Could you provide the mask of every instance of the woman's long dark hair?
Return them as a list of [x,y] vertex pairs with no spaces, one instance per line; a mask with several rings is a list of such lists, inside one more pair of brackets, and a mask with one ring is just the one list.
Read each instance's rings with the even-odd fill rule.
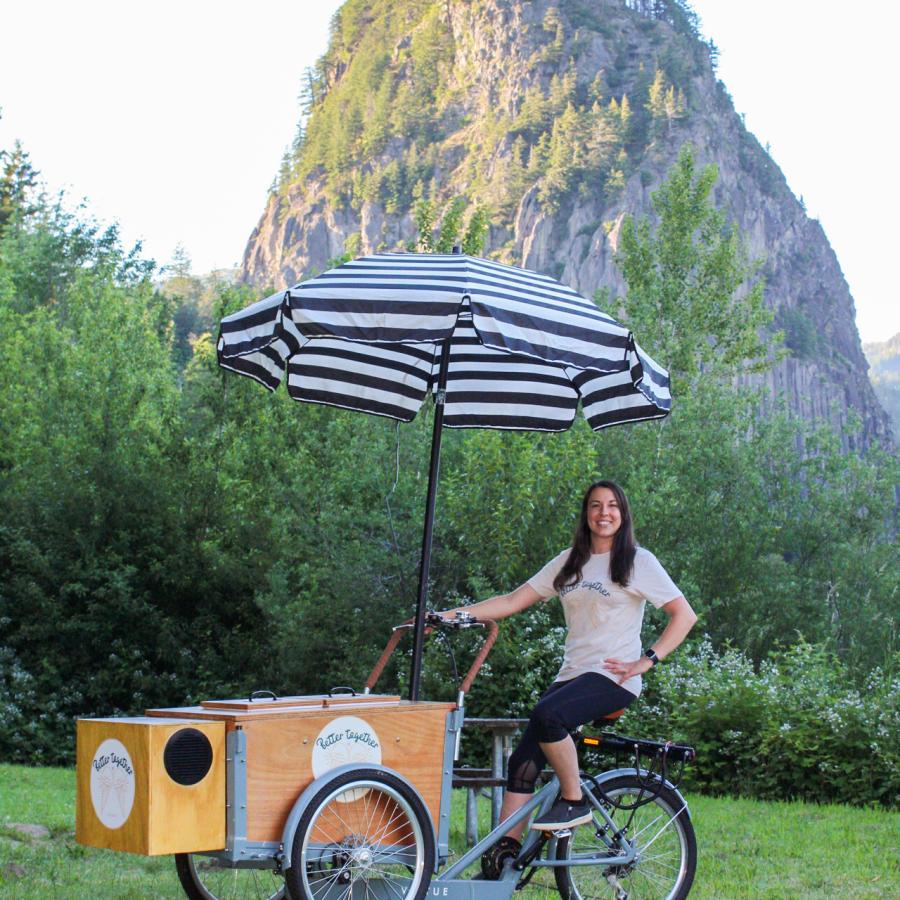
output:
[[607,480],[599,480],[590,485],[583,497],[579,522],[574,534],[572,548],[562,568],[554,580],[553,586],[558,592],[565,586],[579,582],[582,578],[583,568],[592,554],[591,533],[588,522],[588,505],[592,492],[598,488],[607,488],[613,493],[617,501],[621,518],[621,526],[614,536],[610,559],[610,578],[623,587],[628,585],[633,572],[636,547],[629,504],[622,488],[614,482]]

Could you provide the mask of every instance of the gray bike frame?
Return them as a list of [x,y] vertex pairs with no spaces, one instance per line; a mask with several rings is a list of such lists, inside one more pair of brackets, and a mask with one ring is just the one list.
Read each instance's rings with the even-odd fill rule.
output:
[[[453,879],[476,861],[507,832],[529,818],[536,810],[540,813],[549,810],[559,793],[559,779],[554,775],[521,809],[500,824],[432,882]],[[558,860],[554,857],[557,838],[570,835],[572,830],[553,832],[548,840],[550,851],[547,859],[536,859],[529,863],[528,867],[556,867],[574,865],[568,860]],[[636,853],[633,847],[629,847],[625,852],[603,856],[577,863],[587,865],[626,865],[634,861]],[[586,796],[607,827],[615,834],[618,829],[606,810],[594,796],[590,780],[585,780],[582,784]],[[519,855],[525,857],[542,839],[542,832],[530,828]]]

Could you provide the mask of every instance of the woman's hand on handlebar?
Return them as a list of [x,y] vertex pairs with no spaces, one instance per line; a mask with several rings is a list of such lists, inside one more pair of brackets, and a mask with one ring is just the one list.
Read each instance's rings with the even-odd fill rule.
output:
[[446,623],[452,621],[460,610],[458,609],[450,609],[441,611],[437,610],[429,612],[426,621],[427,624],[429,619],[435,620],[439,619]]
[[465,627],[474,624],[476,620],[469,610],[465,608],[458,608],[450,610],[429,612],[426,618],[426,625],[452,625]]

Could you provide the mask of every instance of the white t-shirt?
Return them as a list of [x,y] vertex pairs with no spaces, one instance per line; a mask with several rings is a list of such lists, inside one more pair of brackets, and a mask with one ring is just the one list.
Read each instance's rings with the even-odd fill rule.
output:
[[[645,604],[648,600],[657,608],[680,596],[681,592],[652,553],[638,546],[634,562],[634,571],[626,588],[612,581],[609,572],[610,553],[592,554],[583,567],[582,577],[576,584],[564,586],[559,593],[568,630],[563,663],[556,680],[567,681],[588,672],[597,672],[618,682],[618,677],[604,667],[604,659],[609,658],[630,661],[638,659],[643,651],[640,636]],[[528,583],[546,600],[557,594],[552,582],[562,567],[570,551],[566,549],[545,565]],[[637,696],[641,690],[641,676],[633,676],[621,686]]]

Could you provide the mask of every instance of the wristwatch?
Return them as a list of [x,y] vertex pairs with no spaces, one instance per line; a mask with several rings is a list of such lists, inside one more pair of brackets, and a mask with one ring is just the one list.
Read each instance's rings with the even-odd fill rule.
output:
[[644,652],[644,656],[650,659],[653,666],[657,665],[659,663],[659,659],[655,651],[651,647]]

